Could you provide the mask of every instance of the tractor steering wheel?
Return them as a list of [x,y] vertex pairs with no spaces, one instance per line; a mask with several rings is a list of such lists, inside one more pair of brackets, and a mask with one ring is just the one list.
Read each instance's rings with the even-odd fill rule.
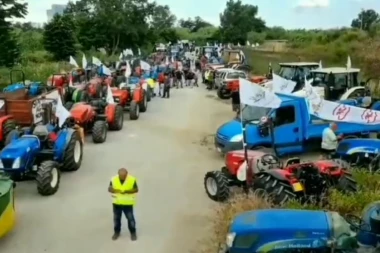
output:
[[371,229],[370,225],[366,223],[359,217],[355,215],[351,214],[347,214],[345,217],[345,219],[349,225],[350,225],[353,230],[357,231],[362,230],[360,231],[365,231],[370,232],[371,230]]
[[262,171],[275,168],[281,168],[281,163],[280,159],[276,156],[272,154],[264,154],[258,161],[257,168],[261,171]]

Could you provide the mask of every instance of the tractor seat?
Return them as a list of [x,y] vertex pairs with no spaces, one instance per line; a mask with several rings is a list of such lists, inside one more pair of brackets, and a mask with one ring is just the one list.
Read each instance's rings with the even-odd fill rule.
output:
[[38,125],[34,128],[33,132],[33,136],[34,135],[39,138],[40,141],[42,142],[47,140],[49,135],[49,133],[48,129],[46,125]]

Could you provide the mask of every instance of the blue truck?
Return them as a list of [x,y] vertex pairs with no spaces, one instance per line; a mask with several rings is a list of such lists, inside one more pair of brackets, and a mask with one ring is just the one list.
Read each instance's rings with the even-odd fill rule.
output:
[[[305,98],[288,95],[278,95],[282,101],[280,107],[275,109],[256,107],[244,107],[238,117],[224,124],[218,128],[215,137],[215,146],[218,152],[224,154],[233,150],[239,150],[243,148],[243,143],[242,122],[245,122],[246,134],[246,141],[249,149],[268,148],[274,148],[279,156],[291,154],[297,154],[320,149],[322,134],[323,130],[327,127],[330,122],[323,120],[309,114],[309,105]],[[371,133],[380,133],[380,125],[369,125],[341,122],[337,122],[338,127],[337,134],[342,134],[346,136],[362,138],[368,138]],[[270,118],[273,123],[273,134],[270,135],[269,126],[261,123],[263,118]],[[342,103],[354,105],[355,101],[342,101]],[[376,110],[379,104],[374,104]]]
[[280,209],[269,209],[257,210],[241,213],[234,218],[227,234],[225,244],[221,245],[219,252],[232,253],[287,253],[291,252],[304,253],[316,252],[320,253],[335,252],[361,252],[361,249],[368,253],[378,251],[380,217],[379,213],[380,207],[379,202],[375,202],[370,204],[364,209],[362,218],[352,215],[342,217],[338,212],[327,211]]

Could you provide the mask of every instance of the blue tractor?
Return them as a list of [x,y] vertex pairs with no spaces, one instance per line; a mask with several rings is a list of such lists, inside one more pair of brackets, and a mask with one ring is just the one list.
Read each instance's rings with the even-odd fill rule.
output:
[[380,139],[355,138],[357,136],[351,136],[354,138],[346,138],[340,141],[337,148],[333,158],[339,159],[341,163],[344,163],[346,168],[352,165],[359,168],[363,168],[372,172],[380,171]]
[[[43,85],[42,82],[34,82],[26,83],[25,78],[25,73],[21,70],[11,70],[10,73],[10,82],[11,84],[3,89],[4,94],[5,93],[14,93],[23,90],[27,90],[28,94],[30,97],[34,97],[39,95],[47,91],[47,86]],[[13,74],[16,73],[21,73],[22,78],[22,82],[12,82],[14,81]]]
[[79,169],[81,165],[83,156],[83,145],[79,133],[70,127],[74,123],[70,121],[58,128],[57,124],[51,124],[52,120],[46,120],[47,111],[51,111],[51,103],[49,110],[47,104],[44,104],[44,121],[42,125],[35,125],[20,132],[14,131],[11,141],[0,153],[0,169],[12,178],[16,180],[30,178],[35,178],[39,194],[46,196],[55,194],[59,188],[61,171],[75,171]]
[[290,252],[305,253],[315,252],[319,253],[336,252],[378,252],[380,239],[380,200],[369,205],[364,209],[362,217],[358,217],[354,215],[349,215],[342,217],[338,212],[326,211],[279,209],[258,210],[246,212],[238,215],[235,217],[229,229],[225,244],[221,245],[220,252],[229,253],[252,253],[256,252],[271,253],[286,253]]

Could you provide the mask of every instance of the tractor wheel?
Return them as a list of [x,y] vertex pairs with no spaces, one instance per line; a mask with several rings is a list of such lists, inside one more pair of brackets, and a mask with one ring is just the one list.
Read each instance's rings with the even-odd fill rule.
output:
[[147,95],[145,90],[143,90],[143,99],[140,103],[139,102],[140,112],[146,112],[147,110],[148,104]]
[[13,138],[18,137],[20,136],[20,132],[15,129],[14,129],[10,131],[6,136],[4,144],[4,147],[8,145],[13,139]]
[[210,199],[221,202],[225,201],[229,198],[230,194],[230,191],[227,177],[223,172],[219,171],[209,171],[211,172],[207,172],[204,178],[204,185],[206,192]]
[[70,140],[65,151],[63,160],[63,164],[61,168],[62,171],[75,171],[79,169],[81,165],[83,157],[83,144],[80,139],[79,134],[78,132],[74,132],[72,135]]
[[113,123],[109,125],[109,129],[118,131],[122,129],[123,127],[124,117],[123,108],[121,106],[117,105],[115,110],[114,121]]
[[129,111],[130,115],[130,119],[133,120],[137,120],[139,118],[140,112],[140,107],[137,103],[136,101],[131,101]]
[[338,190],[344,193],[354,193],[358,191],[357,184],[357,182],[353,179],[351,174],[349,172],[345,171],[344,173],[338,181],[336,185],[337,190]]
[[255,191],[264,191],[274,204],[279,205],[281,205],[290,200],[296,198],[296,194],[294,192],[292,187],[289,183],[281,181],[277,179],[271,175],[267,174],[263,174],[255,178],[253,185]]
[[[16,124],[14,120],[8,120],[4,123],[3,128],[3,139],[6,141],[2,144],[4,144],[4,146],[8,144],[10,143],[8,142],[7,144],[7,138],[10,133],[14,130],[15,130],[16,126]],[[9,140],[10,142],[10,139]]]
[[61,174],[57,163],[53,161],[44,161],[46,162],[42,162],[37,171],[36,180],[38,193],[43,196],[47,196],[55,194],[58,190],[60,182],[60,178]]
[[70,101],[69,101],[65,103],[64,106],[68,111],[70,111],[74,104],[74,102]]
[[97,122],[96,120],[92,128],[92,138],[94,143],[103,143],[106,141],[107,135],[107,124],[106,122],[102,120],[98,120]]
[[147,98],[147,102],[150,102],[152,97],[152,90],[148,85],[146,93]]
[[232,97],[228,94],[224,94],[221,88],[218,88],[217,95],[219,98],[225,100],[223,99],[228,99]]

